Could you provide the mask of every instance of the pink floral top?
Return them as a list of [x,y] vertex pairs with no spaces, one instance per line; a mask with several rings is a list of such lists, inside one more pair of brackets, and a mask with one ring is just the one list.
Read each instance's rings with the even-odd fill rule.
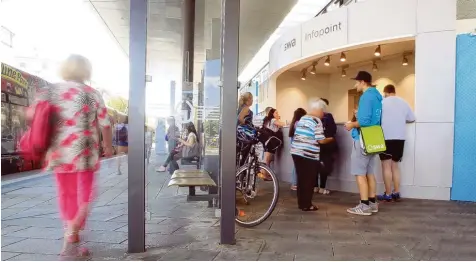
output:
[[55,130],[52,136],[52,140],[51,145],[46,155],[46,169],[55,171],[57,173],[67,173],[91,171],[95,171],[100,167],[99,157],[100,159],[99,150],[100,137],[99,133],[101,128],[110,128],[110,122],[104,102],[99,92],[91,87],[75,82],[64,82],[44,88],[37,94],[34,106],[41,101],[49,101],[54,107]]

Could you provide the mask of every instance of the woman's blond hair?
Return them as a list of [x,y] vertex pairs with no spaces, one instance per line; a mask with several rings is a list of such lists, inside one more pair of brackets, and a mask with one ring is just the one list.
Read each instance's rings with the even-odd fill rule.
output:
[[70,55],[62,64],[60,70],[60,75],[63,80],[68,81],[73,81],[83,83],[91,79],[92,69],[92,65],[88,59],[80,55]]
[[250,92],[246,92],[242,94],[241,93],[239,100],[238,106],[240,107],[244,105],[247,101],[252,98],[252,94]]

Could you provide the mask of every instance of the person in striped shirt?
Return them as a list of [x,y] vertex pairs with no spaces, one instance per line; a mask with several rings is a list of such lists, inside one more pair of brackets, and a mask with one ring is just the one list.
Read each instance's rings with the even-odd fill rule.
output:
[[295,132],[291,146],[291,152],[296,171],[297,179],[297,189],[298,207],[304,211],[314,211],[318,210],[318,207],[312,204],[312,200],[313,192],[316,176],[319,172],[320,166],[320,144],[326,144],[333,141],[333,137],[325,138],[323,125],[321,119],[327,106],[325,102],[319,99],[310,102],[308,114],[302,117],[296,125]]

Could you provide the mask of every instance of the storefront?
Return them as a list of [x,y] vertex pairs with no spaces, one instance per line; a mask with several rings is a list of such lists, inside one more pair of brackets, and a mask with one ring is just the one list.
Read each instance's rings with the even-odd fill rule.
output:
[[[456,9],[454,1],[444,0],[435,5],[433,1],[423,0],[369,0],[332,11],[308,21],[286,32],[274,44],[269,55],[269,94],[266,104],[277,108],[284,120],[290,121],[294,110],[300,107],[306,108],[308,99],[315,97],[327,98],[330,103],[329,110],[339,124],[338,129],[339,156],[334,173],[329,182],[330,189],[352,192],[357,191],[353,177],[349,174],[351,137],[342,124],[349,120],[358,100],[358,95],[353,89],[354,81],[350,80],[359,70],[365,70],[373,74],[374,83],[380,91],[388,83],[396,86],[398,95],[406,100],[414,110],[416,115],[416,122],[407,126],[407,138],[404,158],[401,165],[402,175],[402,192],[406,197],[449,200],[452,186],[455,89],[456,30]],[[291,182],[292,161],[289,155],[289,141],[285,141],[282,153],[276,161],[276,168],[282,180]],[[379,192],[384,188],[379,169]]]

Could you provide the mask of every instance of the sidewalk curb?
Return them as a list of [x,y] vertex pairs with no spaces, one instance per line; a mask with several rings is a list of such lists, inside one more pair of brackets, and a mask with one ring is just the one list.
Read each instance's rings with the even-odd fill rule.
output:
[[[15,179],[8,180],[6,181],[2,181],[1,189],[2,187],[2,189],[19,184],[23,182],[39,180],[53,174],[53,172],[51,171],[44,172],[40,170],[39,169],[37,174],[28,175]],[[106,169],[111,167],[108,166],[104,166],[106,165],[110,165],[110,161],[111,162],[118,159],[119,158],[123,158],[127,157],[127,155],[123,155],[121,156],[115,156],[110,158],[104,159],[101,160],[101,167],[99,171],[102,169],[106,168]],[[31,172],[33,171],[26,171],[28,172],[24,172],[24,173]]]

